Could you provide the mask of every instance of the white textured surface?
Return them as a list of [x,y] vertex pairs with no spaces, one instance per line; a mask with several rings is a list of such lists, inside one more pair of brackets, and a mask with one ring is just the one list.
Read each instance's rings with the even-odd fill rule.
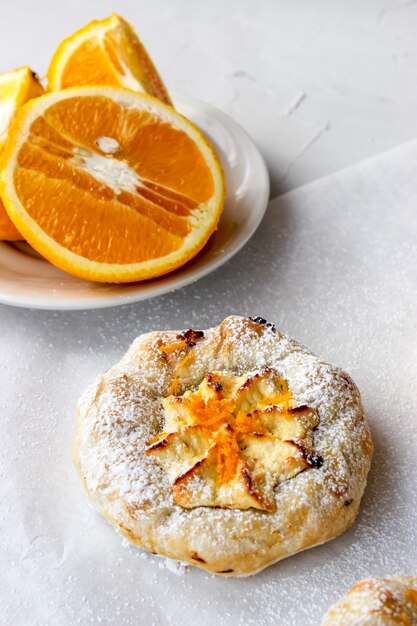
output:
[[105,16],[116,10],[132,22],[148,47],[169,87],[209,102],[227,112],[250,133],[267,158],[272,177],[272,196],[399,144],[417,135],[417,83],[415,76],[417,49],[417,3],[413,0],[299,0],[295,3],[284,0],[209,0],[58,0],[2,0],[0,16],[0,71],[27,64],[43,75],[59,41],[91,19]]
[[[261,226],[249,244],[222,269],[181,291],[136,305],[101,311],[57,313],[0,307],[1,423],[2,436],[0,534],[2,541],[0,600],[0,623],[67,626],[102,623],[111,626],[141,625],[260,626],[316,626],[326,608],[360,576],[417,573],[417,482],[415,468],[417,441],[415,436],[417,351],[416,294],[417,181],[414,175],[417,147],[415,142],[274,200]],[[86,503],[75,476],[69,453],[77,398],[94,376],[118,360],[136,335],[154,328],[208,327],[232,312],[263,316],[351,374],[362,391],[375,442],[375,457],[359,520],[351,530],[330,543],[281,562],[254,577],[237,581],[219,579],[157,560],[125,545],[109,526]]]

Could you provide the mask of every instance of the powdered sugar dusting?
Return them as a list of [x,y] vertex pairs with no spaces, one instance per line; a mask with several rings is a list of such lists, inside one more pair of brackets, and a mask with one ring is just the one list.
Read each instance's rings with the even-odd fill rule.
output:
[[[294,539],[291,524],[311,526],[305,511],[310,510],[322,520],[331,519],[341,505],[343,510],[338,514],[343,525],[344,503],[353,513],[357,508],[361,497],[369,461],[369,451],[365,454],[368,436],[358,392],[346,374],[319,360],[303,347],[270,327],[237,317],[230,317],[218,327],[205,332],[204,338],[192,348],[192,361],[181,370],[180,393],[188,389],[196,389],[208,371],[228,371],[235,374],[255,373],[272,366],[286,379],[295,400],[317,409],[321,421],[315,433],[315,450],[325,460],[321,469],[309,469],[291,479],[283,481],[275,491],[277,512],[265,515],[262,511],[201,507],[186,509],[174,504],[167,476],[144,452],[149,440],[163,429],[162,401],[185,354],[164,354],[159,347],[174,342],[178,331],[152,334],[138,338],[121,362],[95,384],[80,402],[78,454],[85,483],[95,505],[100,508],[105,504],[106,515],[117,520],[118,529],[134,541],[136,536],[143,547],[189,560],[196,553],[195,564],[205,563],[216,556],[227,564],[230,555],[256,554],[260,566],[271,558],[261,542],[278,526],[284,544],[292,545]],[[173,548],[176,543],[190,548]],[[227,533],[219,532],[226,523]],[[253,524],[259,529],[254,534]]]
[[355,626],[359,624],[402,624],[412,626],[417,623],[417,576],[389,576],[385,578],[372,577],[360,581],[353,586],[347,594],[330,607],[323,619],[322,626]]

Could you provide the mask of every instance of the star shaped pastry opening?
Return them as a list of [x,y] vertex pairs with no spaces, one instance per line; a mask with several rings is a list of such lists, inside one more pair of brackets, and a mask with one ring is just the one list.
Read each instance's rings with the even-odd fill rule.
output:
[[314,454],[314,429],[320,424],[317,411],[295,401],[284,378],[272,367],[261,371],[240,376],[221,371],[209,372],[195,391],[186,391],[182,396],[170,395],[162,400],[165,416],[164,431],[150,441],[146,452],[167,472],[175,503],[185,508],[204,506],[243,509],[253,508],[271,512],[276,509],[275,488],[280,482],[292,478],[302,471],[322,464],[322,458]]

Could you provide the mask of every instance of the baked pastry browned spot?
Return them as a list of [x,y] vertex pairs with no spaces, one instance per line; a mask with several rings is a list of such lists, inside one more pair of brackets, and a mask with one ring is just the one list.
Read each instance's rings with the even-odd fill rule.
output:
[[78,406],[74,458],[91,502],[129,541],[146,550],[192,564],[214,573],[230,576],[247,576],[280,559],[333,538],[353,524],[364,489],[372,455],[371,439],[357,388],[346,373],[316,358],[312,353],[262,319],[232,316],[208,331],[170,331],[149,333],[136,339],[124,358],[85,392]]
[[360,581],[353,586],[347,594],[330,607],[322,622],[322,626],[417,626],[417,576],[391,576],[384,578],[371,577]]

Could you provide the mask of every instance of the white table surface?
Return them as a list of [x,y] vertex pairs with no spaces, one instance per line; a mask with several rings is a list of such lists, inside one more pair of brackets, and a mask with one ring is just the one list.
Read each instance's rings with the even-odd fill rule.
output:
[[417,135],[416,27],[417,19],[417,3],[409,0],[296,0],[147,0],[0,0],[0,71],[28,63],[41,75],[46,71],[51,55],[61,39],[91,19],[103,17],[116,10],[132,22],[148,47],[169,87],[209,102],[227,112],[248,131],[265,155],[271,172],[272,186],[271,197],[402,143]]
[[[110,310],[66,313],[22,310],[0,305],[0,405],[2,409],[0,483],[0,538],[4,561],[0,573],[0,623],[9,626],[68,626],[100,623],[110,626],[213,625],[213,606],[218,626],[316,626],[325,608],[358,577],[370,573],[410,573],[417,568],[415,487],[408,477],[417,452],[407,423],[416,416],[414,384],[417,365],[415,324],[415,220],[411,172],[398,167],[388,154],[381,161],[388,187],[375,182],[368,167],[336,175],[344,190],[336,204],[326,203],[326,180],[292,193],[273,203],[254,239],[228,265],[194,285],[151,301]],[[191,571],[181,578],[133,549],[121,547],[120,538],[86,504],[75,477],[69,455],[76,399],[94,376],[116,362],[137,334],[158,327],[207,327],[231,313],[263,315],[319,353],[349,371],[362,389],[376,444],[375,462],[359,522],[340,539],[288,560],[240,583],[216,579]],[[417,86],[413,75],[417,46],[413,34],[417,4],[406,0],[394,2],[306,2],[193,1],[63,0],[2,0],[0,14],[0,70],[27,63],[42,72],[57,41],[89,19],[116,10],[134,23],[153,54],[169,86],[208,101],[228,112],[249,131],[267,158],[272,176],[273,196],[403,142],[416,135]],[[351,187],[368,196],[374,181],[376,197],[362,207],[348,198]],[[127,594],[139,570],[143,584]],[[379,209],[388,196],[392,209]],[[411,162],[417,158],[415,146],[409,153]],[[87,538],[91,550],[79,549]],[[186,610],[178,610],[178,598]]]

